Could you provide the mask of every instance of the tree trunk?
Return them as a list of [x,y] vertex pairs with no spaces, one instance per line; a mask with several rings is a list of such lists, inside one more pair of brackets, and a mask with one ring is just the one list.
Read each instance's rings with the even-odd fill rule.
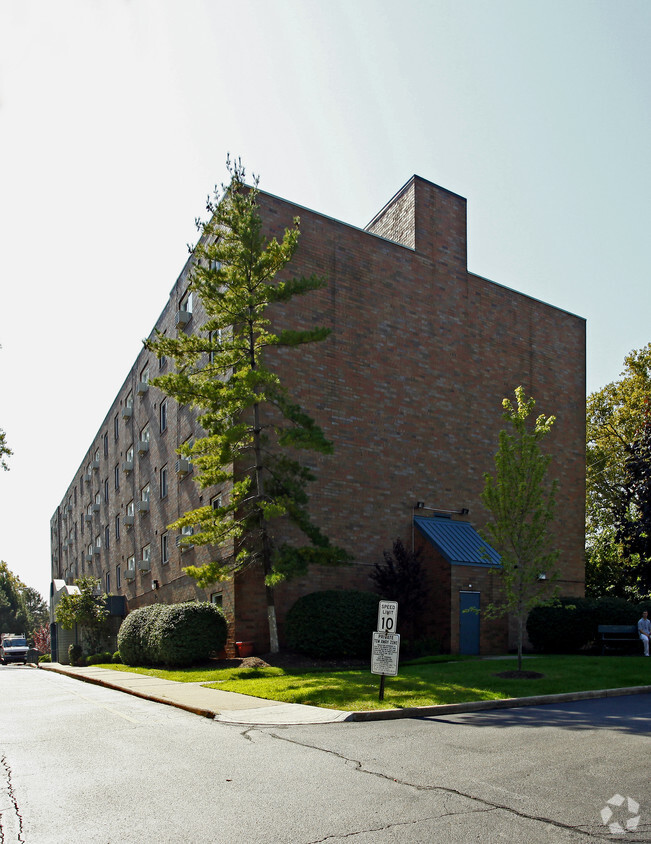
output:
[[[261,534],[263,567],[263,572],[265,583],[270,653],[278,653],[279,645],[276,612],[275,607],[275,596],[273,588],[266,583],[266,578],[271,572],[271,543],[263,513],[259,510],[259,525]],[[262,500],[264,492],[262,473],[262,454],[260,438],[261,434],[259,412],[259,404],[253,404],[254,428],[255,470],[255,483],[258,500]]]

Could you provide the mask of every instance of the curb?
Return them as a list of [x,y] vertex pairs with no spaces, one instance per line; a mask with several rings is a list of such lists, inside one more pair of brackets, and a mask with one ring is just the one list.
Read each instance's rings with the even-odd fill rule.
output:
[[38,668],[44,670],[53,672],[92,684],[108,688],[128,694],[143,699],[166,705],[170,705],[188,712],[210,719],[215,719],[215,712],[168,699],[161,698],[151,694],[146,694],[115,684],[79,674],[73,674],[67,671],[59,669],[53,666],[45,668],[40,664]]
[[639,694],[651,694],[651,685],[600,690],[595,690],[516,698],[510,698],[490,700],[397,709],[373,710],[351,712],[347,720],[360,722],[406,718],[422,718],[440,715],[500,709],[505,709],[525,707],[621,696]]
[[[575,692],[515,698],[509,698],[393,709],[350,711],[343,718],[324,723],[343,723],[435,717],[441,715],[545,705],[639,694],[651,694],[651,685]],[[57,673],[96,685],[105,687],[164,705],[172,706],[197,715],[223,723],[233,724],[252,723],[244,720],[232,721],[217,712],[149,694],[136,691],[111,682],[70,672],[50,664],[44,664],[33,667]],[[275,726],[265,721],[263,726]],[[287,726],[290,722],[283,722],[280,726]],[[298,720],[295,724],[307,725]]]

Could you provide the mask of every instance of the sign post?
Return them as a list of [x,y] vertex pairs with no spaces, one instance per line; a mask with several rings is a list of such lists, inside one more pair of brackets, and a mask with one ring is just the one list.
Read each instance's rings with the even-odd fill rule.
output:
[[379,601],[377,632],[373,632],[371,663],[371,673],[380,675],[379,701],[384,699],[385,676],[397,676],[398,668],[400,637],[395,631],[397,624],[398,604],[394,601]]

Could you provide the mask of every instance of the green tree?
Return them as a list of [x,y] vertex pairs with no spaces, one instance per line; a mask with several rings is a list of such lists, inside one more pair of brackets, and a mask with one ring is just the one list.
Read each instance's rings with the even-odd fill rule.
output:
[[98,653],[107,632],[109,612],[106,606],[106,595],[102,594],[100,580],[94,577],[87,576],[76,579],[75,584],[79,589],[78,593],[62,595],[55,612],[55,620],[63,629],[72,630],[76,624],[81,628],[89,654]]
[[6,439],[6,435],[4,430],[0,429],[0,465],[4,471],[8,471],[9,467],[5,459],[7,457],[11,456],[13,453],[7,444]]
[[21,580],[12,572],[4,561],[0,561],[0,632],[24,633],[28,636],[31,632],[29,615],[24,594],[25,587]]
[[542,452],[541,442],[551,431],[556,417],[539,415],[532,426],[527,421],[535,406],[534,398],[526,398],[523,387],[515,389],[516,407],[507,397],[503,401],[503,417],[509,427],[500,431],[498,451],[495,456],[495,475],[485,473],[482,501],[489,513],[485,536],[501,555],[502,601],[490,605],[485,612],[489,618],[509,613],[516,619],[518,636],[518,672],[522,664],[522,649],[526,620],[532,608],[555,601],[554,582],[559,578],[555,565],[559,552],[553,549],[550,528],[554,516],[557,482],[548,483],[546,478],[551,456]]
[[651,525],[642,525],[644,507],[636,507],[635,479],[631,473],[635,451],[643,447],[642,439],[651,393],[651,343],[641,349],[632,351],[625,357],[623,370],[619,379],[592,393],[587,399],[586,433],[586,593],[593,596],[609,595],[637,599],[649,594],[649,577],[644,574],[649,561],[639,557],[638,549],[623,540],[640,529],[644,533]]
[[30,635],[36,630],[49,622],[49,610],[46,602],[40,593],[35,589],[28,586],[24,586],[22,592],[28,616],[28,630]]
[[8,471],[9,467],[5,459],[5,458],[10,457],[13,453],[7,444],[6,438],[6,434],[2,428],[0,428],[0,466],[3,470]]
[[[243,165],[227,161],[231,182],[207,207],[209,220],[197,223],[202,236],[195,250],[190,290],[200,298],[207,317],[205,324],[171,338],[158,333],[144,344],[157,355],[175,359],[176,372],[153,379],[155,385],[179,402],[197,408],[205,435],[178,450],[196,466],[200,488],[216,485],[226,492],[218,506],[206,506],[190,511],[169,527],[173,529],[193,528],[193,534],[184,542],[214,547],[216,556],[208,565],[184,569],[202,586],[230,578],[243,569],[256,565],[263,571],[266,590],[271,651],[279,650],[273,587],[282,580],[306,573],[309,564],[337,565],[349,561],[345,551],[333,545],[309,516],[307,486],[316,476],[298,457],[302,449],[328,454],[334,449],[317,423],[290,398],[272,364],[272,350],[325,340],[330,330],[321,327],[299,330],[274,327],[282,312],[281,304],[324,286],[324,279],[315,275],[278,279],[278,275],[292,259],[299,241],[298,217],[280,241],[264,237],[258,205],[258,179],[246,187]],[[280,519],[298,529],[299,543],[275,543],[272,523]]]

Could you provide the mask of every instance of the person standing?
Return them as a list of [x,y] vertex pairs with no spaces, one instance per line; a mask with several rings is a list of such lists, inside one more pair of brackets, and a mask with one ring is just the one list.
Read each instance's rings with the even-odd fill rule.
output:
[[644,610],[637,626],[639,636],[642,641],[644,649],[644,656],[649,657],[649,644],[651,636],[651,622],[648,618],[648,611]]

